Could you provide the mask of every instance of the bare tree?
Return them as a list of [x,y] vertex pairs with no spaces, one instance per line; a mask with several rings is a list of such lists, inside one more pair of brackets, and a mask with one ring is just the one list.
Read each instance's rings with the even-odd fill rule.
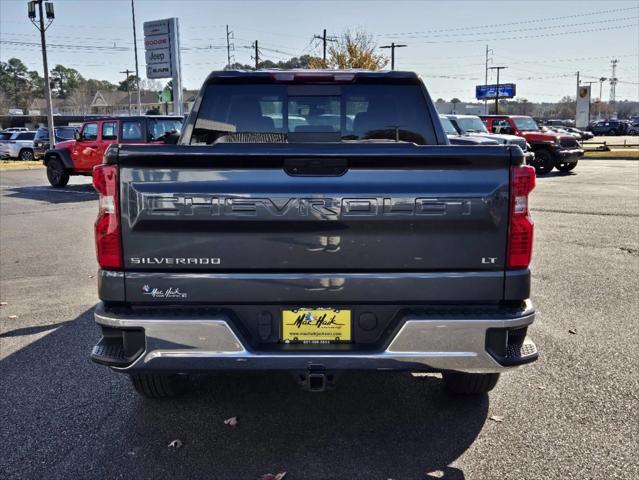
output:
[[85,82],[73,90],[68,97],[68,102],[75,107],[75,114],[84,115],[91,113],[90,109],[95,93],[91,91],[91,87]]
[[326,62],[319,58],[314,58],[310,60],[310,68],[360,69],[379,70],[383,68],[387,65],[389,60],[383,55],[377,52],[378,47],[372,36],[362,30],[354,31],[347,30],[333,43],[329,46],[327,58]]

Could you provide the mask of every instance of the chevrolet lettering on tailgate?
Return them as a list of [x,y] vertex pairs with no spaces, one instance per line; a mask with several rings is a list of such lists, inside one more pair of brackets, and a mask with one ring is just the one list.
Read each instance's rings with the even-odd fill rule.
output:
[[173,195],[167,196],[155,195],[143,195],[143,204],[150,215],[182,215],[186,216],[199,215],[234,217],[268,217],[311,217],[323,219],[334,219],[342,217],[367,216],[421,216],[470,215],[472,202],[481,202],[482,199],[465,198],[461,199],[445,199],[424,197],[340,198],[249,198],[210,196],[193,196]]

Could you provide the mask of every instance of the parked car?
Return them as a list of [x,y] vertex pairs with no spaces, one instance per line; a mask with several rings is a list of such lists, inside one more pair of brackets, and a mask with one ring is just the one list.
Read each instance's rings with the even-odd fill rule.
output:
[[[34,140],[34,154],[36,159],[40,159],[43,158],[46,152],[50,148],[49,137],[49,132],[48,128],[39,128],[36,132]],[[79,131],[79,127],[67,126],[61,126],[59,127],[55,127],[55,143],[57,144],[64,141],[75,139],[75,133]]]
[[[93,169],[93,181],[100,198],[95,230],[100,302],[94,314],[102,335],[91,354],[92,360],[129,376],[136,392],[149,397],[170,397],[187,385],[191,372],[292,371],[307,390],[322,391],[339,370],[441,371],[446,389],[459,394],[484,394],[496,385],[500,373],[537,360],[537,348],[526,332],[535,315],[530,298],[530,266],[534,228],[528,207],[528,196],[535,186],[535,169],[524,164],[522,149],[511,145],[451,146],[426,88],[414,72],[306,71],[213,71],[199,93],[177,145],[122,145],[108,147],[102,163]],[[339,115],[340,122],[318,125],[316,116],[328,113]],[[285,119],[289,112],[306,120],[294,127]],[[283,112],[284,120],[278,127],[268,113]],[[346,114],[354,114],[352,125],[347,125]]]
[[537,173],[541,175],[549,173],[554,168],[562,172],[567,172],[573,170],[584,153],[578,141],[571,135],[543,132],[532,118],[527,116],[505,115],[491,115],[487,116],[480,116],[485,123],[488,130],[497,133],[513,134],[523,137],[531,146],[535,154],[534,166]]
[[450,144],[455,145],[497,145],[501,143],[493,139],[485,138],[477,136],[472,136],[463,134],[457,131],[450,119],[445,115],[439,115],[443,128],[446,133],[449,140]]
[[502,144],[513,145],[519,146],[524,152],[526,163],[532,165],[534,161],[534,154],[528,143],[524,138],[514,135],[499,134],[489,133],[479,116],[471,115],[454,115],[445,115],[451,122],[459,134],[474,137],[486,138]]
[[592,133],[596,136],[612,136],[625,134],[626,130],[626,125],[624,122],[617,120],[602,120],[593,124],[590,128]]
[[561,128],[569,133],[573,134],[578,136],[581,141],[592,139],[594,136],[591,132],[573,127],[569,127],[565,126]]
[[56,144],[56,148],[46,151],[43,162],[47,169],[47,177],[51,185],[55,187],[62,187],[67,184],[71,175],[91,175],[94,166],[100,164],[104,153],[108,146],[114,144],[158,144],[165,143],[166,136],[171,133],[180,133],[184,118],[175,116],[138,116],[136,117],[103,117],[85,122],[73,140],[67,140]]
[[580,141],[581,141],[581,135],[573,132],[569,131],[567,127],[561,126],[546,126],[544,127],[540,127],[540,130],[546,132],[554,133],[562,135],[567,135],[571,136]]
[[4,132],[0,138],[0,158],[16,158],[22,160],[34,160],[34,143],[35,131],[18,131],[16,132]]
[[574,120],[558,119],[549,119],[544,122],[544,125],[550,126],[567,127],[574,126]]

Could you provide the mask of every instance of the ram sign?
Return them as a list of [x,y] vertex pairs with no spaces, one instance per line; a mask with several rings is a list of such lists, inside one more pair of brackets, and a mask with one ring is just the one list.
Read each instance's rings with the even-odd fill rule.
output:
[[[484,100],[495,99],[497,95],[497,85],[476,85],[476,98],[479,100]],[[499,98],[512,98],[516,96],[516,84],[499,84]]]

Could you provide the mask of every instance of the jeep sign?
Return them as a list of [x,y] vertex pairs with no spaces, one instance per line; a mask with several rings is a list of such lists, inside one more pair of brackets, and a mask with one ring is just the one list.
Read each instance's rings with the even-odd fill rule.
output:
[[170,52],[169,47],[165,49],[149,50],[147,49],[145,53],[146,62],[147,66],[160,63],[170,63]]

